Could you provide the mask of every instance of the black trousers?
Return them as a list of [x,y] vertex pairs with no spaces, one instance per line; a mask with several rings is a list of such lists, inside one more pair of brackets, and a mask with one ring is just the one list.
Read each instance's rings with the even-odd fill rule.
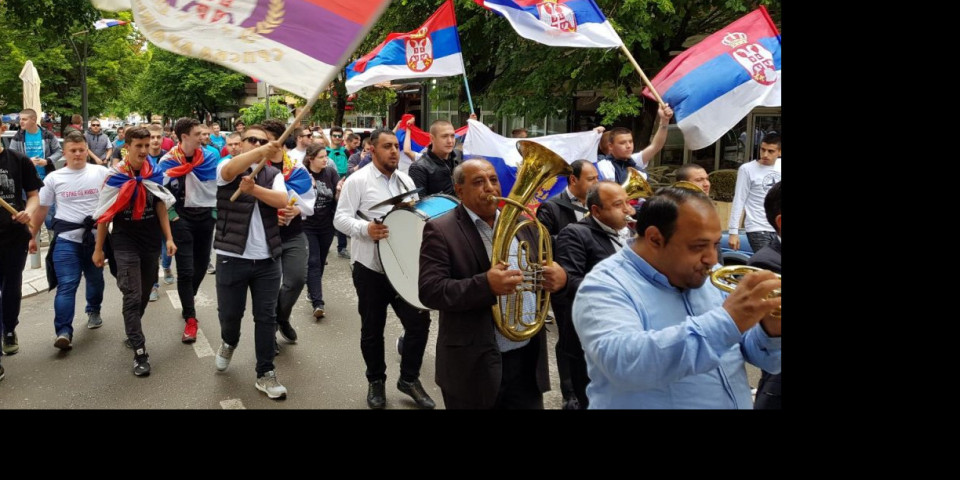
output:
[[247,301],[247,290],[251,293],[255,327],[254,334],[256,361],[256,370],[258,378],[268,371],[274,370],[276,319],[276,310],[281,278],[281,265],[279,259],[248,260],[224,255],[219,255],[216,278],[218,309],[222,341],[235,347],[240,343],[241,323]]
[[328,255],[334,234],[333,228],[319,232],[309,231],[305,231],[308,243],[308,262],[307,281],[308,295],[311,301],[313,308],[323,308],[325,304],[323,297],[322,283],[326,260]]
[[553,302],[558,332],[558,340],[555,348],[557,365],[561,384],[561,391],[565,404],[572,397],[576,398],[579,409],[586,409],[589,403],[586,394],[586,387],[589,382],[584,352],[575,328],[572,323],[572,306],[567,303]]
[[388,305],[392,306],[404,327],[403,344],[403,353],[400,366],[400,378],[406,381],[413,381],[418,379],[427,342],[430,320],[429,312],[421,311],[410,305],[400,298],[385,275],[369,269],[359,262],[353,262],[353,279],[358,297],[358,310],[361,317],[361,350],[366,366],[366,376],[369,381],[386,380],[386,369],[384,347],[384,330]]
[[5,242],[0,248],[0,321],[0,333],[13,332],[19,323],[19,317],[21,306],[23,272],[27,256],[27,250],[29,239],[28,237],[21,242]]
[[761,378],[758,384],[754,409],[764,409],[781,410],[781,374],[772,374],[763,370]]
[[118,271],[117,282],[122,294],[122,309],[125,331],[127,336],[135,350],[144,346],[145,342],[142,327],[142,317],[149,302],[149,296],[153,285],[157,280],[160,249],[158,242],[153,242],[153,246],[138,245],[125,239],[113,238],[114,256]]
[[175,255],[177,272],[177,288],[182,307],[182,315],[183,319],[196,318],[195,297],[206,273],[210,257],[215,225],[215,219],[211,215],[201,221],[191,220],[181,217],[171,223],[172,234],[178,250]]
[[536,372],[539,350],[539,344],[532,340],[528,345],[502,354],[502,374],[501,383],[494,409],[544,409],[543,396],[537,385]]

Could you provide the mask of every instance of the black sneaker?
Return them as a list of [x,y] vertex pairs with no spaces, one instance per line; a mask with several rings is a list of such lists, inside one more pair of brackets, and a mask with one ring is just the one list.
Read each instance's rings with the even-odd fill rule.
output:
[[5,375],[5,371],[1,364],[0,366],[0,381],[2,381]]
[[436,405],[429,395],[424,390],[420,381],[416,380],[409,382],[399,379],[397,385],[398,390],[410,396],[421,409],[434,409]]
[[134,375],[138,376],[149,376],[151,369],[151,367],[148,361],[149,357],[144,348],[139,348],[136,352],[133,371]]
[[3,342],[2,350],[3,354],[8,355],[14,355],[19,351],[18,338],[15,332],[11,331],[7,332],[3,335]]
[[383,380],[376,380],[378,381],[369,382],[367,400],[369,408],[374,409],[384,409],[386,404],[385,391],[385,385]]
[[287,342],[292,343],[296,343],[297,339],[297,334],[295,330],[289,322],[278,322],[278,330],[280,334]]

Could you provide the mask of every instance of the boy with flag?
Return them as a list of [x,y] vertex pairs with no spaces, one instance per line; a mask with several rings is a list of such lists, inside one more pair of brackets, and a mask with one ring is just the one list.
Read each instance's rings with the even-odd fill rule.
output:
[[216,205],[216,168],[220,155],[212,149],[202,148],[201,141],[203,126],[195,118],[181,118],[175,124],[174,131],[180,143],[160,159],[156,169],[163,175],[163,184],[169,188],[177,200],[174,206],[175,216],[171,222],[175,241],[180,248],[176,254],[178,289],[185,326],[181,339],[182,343],[192,343],[196,341],[198,325],[195,306],[195,297],[206,273],[210,258],[215,222],[212,211]]
[[129,345],[135,352],[133,373],[137,376],[148,376],[151,370],[141,323],[151,289],[157,278],[161,236],[165,239],[168,252],[176,255],[177,249],[172,235],[167,209],[175,203],[175,197],[161,185],[163,176],[148,158],[150,132],[144,127],[127,128],[124,139],[127,156],[109,171],[100,192],[99,204],[93,216],[97,222],[97,234],[93,257],[94,264],[101,268],[104,264],[103,248],[108,232],[108,224],[112,219],[113,227],[110,237],[118,269],[117,282],[123,296],[123,318]]

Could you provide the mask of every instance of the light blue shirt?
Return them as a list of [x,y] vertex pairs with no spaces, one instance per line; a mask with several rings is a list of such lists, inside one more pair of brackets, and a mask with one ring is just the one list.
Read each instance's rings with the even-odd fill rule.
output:
[[[39,128],[36,133],[32,134],[28,132],[25,132],[24,142],[25,152],[29,158],[44,158],[43,140],[42,135],[43,131]],[[45,167],[39,166],[34,166],[40,179],[43,180],[46,175]]]
[[707,281],[701,288],[684,290],[671,286],[667,278],[634,252],[631,240],[627,247],[598,264],[585,278],[576,295],[573,307],[573,322],[584,349],[590,381],[587,391],[591,409],[751,409],[753,405],[745,368],[746,361],[772,373],[781,372],[781,339],[768,337],[759,324],[742,334],[722,305],[727,295]]

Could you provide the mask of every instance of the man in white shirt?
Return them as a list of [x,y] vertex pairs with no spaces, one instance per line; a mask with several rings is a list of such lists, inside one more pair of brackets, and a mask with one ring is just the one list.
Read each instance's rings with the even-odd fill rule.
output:
[[781,181],[781,136],[777,133],[766,134],[760,144],[760,158],[742,165],[738,171],[735,193],[728,225],[730,247],[736,251],[740,247],[739,229],[742,213],[747,212],[744,225],[751,248],[756,252],[777,238],[776,232],[767,220],[763,201],[771,187]]
[[308,129],[303,128],[296,130],[296,140],[297,144],[295,148],[288,151],[287,153],[288,157],[294,160],[298,163],[302,162],[305,155],[306,149],[313,142],[312,137],[312,132]]
[[[367,399],[368,406],[373,409],[381,409],[386,407],[385,387],[386,373],[383,336],[387,304],[391,305],[400,319],[405,331],[403,342],[398,390],[411,396],[420,408],[431,409],[436,405],[424,390],[418,378],[427,341],[430,319],[428,311],[419,311],[401,299],[383,272],[376,243],[389,235],[388,227],[377,221],[392,209],[391,205],[377,205],[390,198],[416,188],[412,178],[398,170],[400,150],[395,133],[385,129],[377,129],[370,136],[373,147],[373,161],[347,178],[343,185],[334,219],[336,229],[352,237],[350,244],[350,257],[353,262],[353,279],[359,300],[358,307],[361,318],[361,350],[366,366],[366,375],[369,384]],[[413,193],[406,200],[417,200],[417,195]]]
[[36,234],[51,207],[56,206],[56,212],[51,227],[55,235],[48,253],[48,278],[50,288],[57,287],[54,303],[54,326],[56,335],[72,338],[76,295],[82,274],[86,279],[86,312],[88,316],[87,328],[94,329],[103,325],[100,313],[104,289],[103,269],[93,264],[92,258],[95,244],[93,215],[98,205],[100,188],[108,172],[105,167],[87,163],[88,149],[84,136],[78,132],[72,132],[64,138],[63,149],[66,167],[55,171],[46,176],[40,194],[40,207],[32,214],[31,233]]
[[[639,152],[634,153],[634,141],[632,132],[628,129],[621,127],[614,128],[610,131],[609,156],[598,161],[597,166],[602,179],[614,180],[621,185],[628,177],[628,166],[644,172],[648,164],[660,151],[664,146],[666,141],[668,126],[674,111],[668,106],[662,104],[658,109],[659,125],[649,145]],[[602,132],[598,127],[597,131]]]
[[[255,176],[251,176],[252,166],[264,158],[273,158],[280,154],[282,146],[277,142],[270,142],[264,129],[256,124],[246,127],[243,136],[243,154],[223,161],[217,167],[217,225],[214,243],[218,263],[216,278],[218,309],[222,342],[214,359],[218,371],[226,370],[239,343],[241,322],[247,301],[247,288],[250,290],[255,328],[254,335],[257,379],[255,387],[272,399],[286,398],[287,390],[278,380],[273,362],[275,354],[276,311],[281,278],[280,254],[281,242],[278,221],[278,210],[286,207],[287,195],[281,172],[268,164]],[[229,199],[238,188],[242,193],[234,202]]]

